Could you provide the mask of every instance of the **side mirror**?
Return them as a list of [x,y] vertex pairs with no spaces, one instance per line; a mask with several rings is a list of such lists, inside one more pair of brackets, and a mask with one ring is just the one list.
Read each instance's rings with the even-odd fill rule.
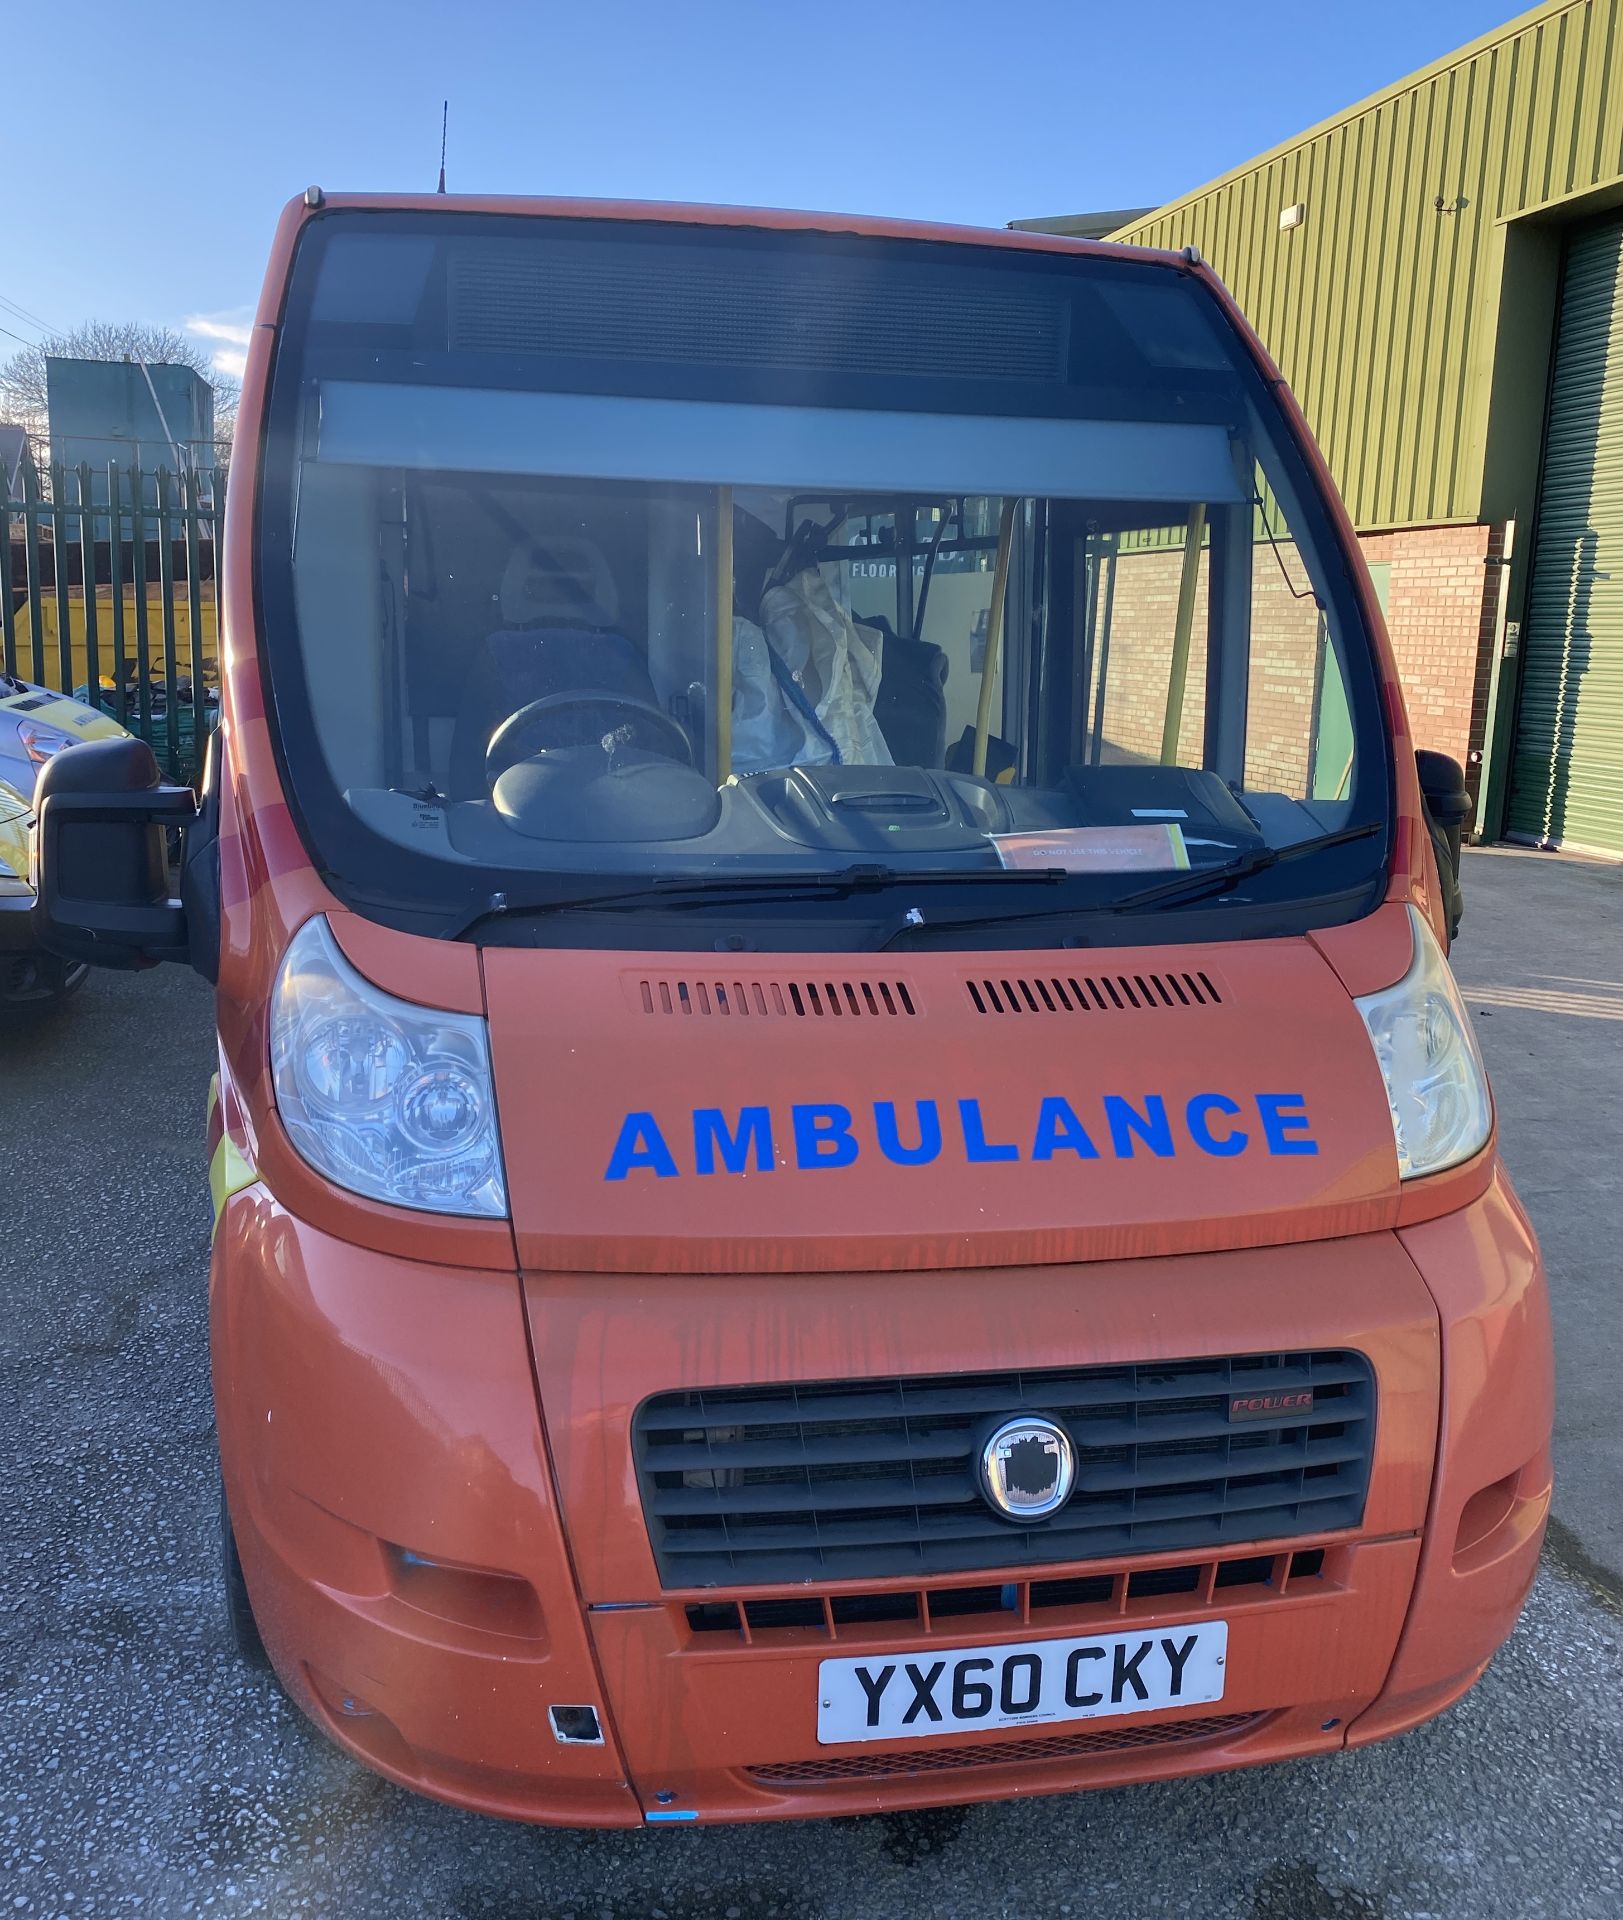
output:
[[1427,750],[1417,750],[1416,758],[1419,783],[1437,855],[1451,939],[1458,932],[1463,906],[1460,878],[1462,833],[1473,807],[1462,766],[1448,755]]
[[168,830],[189,826],[197,812],[190,788],[164,786],[152,750],[146,742],[127,736],[75,745],[54,756],[40,769],[35,792],[35,860],[37,897],[31,914],[37,944],[70,960],[129,970],[161,961],[190,958],[185,911],[171,888]]

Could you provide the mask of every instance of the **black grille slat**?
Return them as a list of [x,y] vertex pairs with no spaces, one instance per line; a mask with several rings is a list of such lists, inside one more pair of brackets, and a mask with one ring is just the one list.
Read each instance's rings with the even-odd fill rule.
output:
[[[901,1542],[824,1547],[818,1566],[822,1579],[858,1580],[973,1573],[994,1565],[1011,1574],[1031,1572],[1058,1561],[1115,1558],[1133,1554],[1169,1551],[1211,1551],[1278,1534],[1336,1531],[1358,1525],[1363,1497],[1348,1497],[1303,1507],[1240,1510],[1220,1520],[1147,1522],[1035,1541],[1013,1529],[998,1529],[995,1540],[979,1537],[922,1544]],[[803,1546],[769,1553],[734,1555],[724,1552],[675,1556],[663,1571],[665,1585],[679,1588],[785,1584],[802,1582],[808,1562]]]
[[[1331,1440],[1307,1442],[1230,1456],[1205,1449],[1165,1459],[1093,1471],[1081,1468],[1078,1474],[1078,1492],[1082,1494],[1181,1484],[1190,1480],[1225,1479],[1229,1481],[1326,1465],[1337,1466],[1364,1457],[1362,1444],[1341,1444]],[[1210,1475],[1198,1471],[1203,1466],[1213,1467]]]
[[[773,1439],[720,1441],[713,1444],[676,1444],[659,1448],[660,1471],[694,1471],[735,1466],[759,1469],[848,1464],[895,1458],[894,1443],[882,1434],[836,1436],[800,1443]],[[925,1433],[914,1437],[913,1458],[948,1459],[966,1457],[971,1441],[963,1433],[937,1436]]]
[[[967,1472],[918,1478],[808,1478],[799,1484],[787,1474],[771,1480],[653,1489],[647,1500],[651,1510],[661,1516],[700,1515],[719,1510],[736,1513],[819,1511],[833,1512],[894,1506],[906,1500],[920,1507],[936,1507],[960,1501],[973,1492],[973,1480]],[[1364,1457],[1362,1445],[1317,1441],[1255,1450],[1225,1460],[1225,1455],[1207,1450],[1090,1470],[1085,1464],[1078,1470],[1077,1497],[1224,1479],[1230,1482],[1300,1472],[1308,1467],[1341,1465]]]
[[[1210,1517],[1212,1502],[1196,1494],[1121,1501],[1104,1510],[1091,1509],[1067,1522],[1071,1508],[1046,1524],[1040,1540],[1047,1543],[1071,1542],[1065,1553],[1044,1552],[1045,1559],[1088,1559],[1095,1538]],[[790,1550],[805,1539],[800,1528],[730,1531],[719,1529],[679,1533],[666,1541],[664,1552],[678,1557],[731,1551],[743,1558]],[[987,1512],[921,1515],[913,1537],[921,1547],[988,1540],[1008,1544],[1010,1565],[1023,1563],[1015,1551],[1021,1532]],[[1345,1499],[1345,1489],[1333,1488],[1320,1495],[1310,1487],[1282,1502],[1278,1489],[1253,1487],[1236,1490],[1225,1504],[1228,1516],[1276,1510],[1286,1505],[1308,1508]],[[825,1549],[863,1548],[873,1536],[861,1522],[837,1519],[823,1522],[818,1535]],[[1292,1531],[1325,1531],[1327,1524],[1320,1518],[1314,1526]]]
[[752,1389],[731,1389],[660,1396],[638,1412],[639,1430],[649,1432],[714,1425],[780,1425],[790,1427],[841,1420],[878,1420],[892,1418],[1038,1410],[1061,1414],[1084,1408],[1198,1398],[1256,1386],[1278,1391],[1352,1385],[1368,1380],[1368,1368],[1362,1361],[1343,1362],[1339,1354],[1309,1368],[1246,1358],[1224,1367],[1202,1362],[1177,1375],[1146,1367],[1136,1385],[1132,1369],[1104,1368],[1057,1378],[1039,1374],[974,1376],[972,1381],[885,1382],[870,1388],[800,1388],[797,1395],[784,1390],[768,1398]]
[[[1122,1422],[1089,1421],[1084,1425],[1082,1437],[1090,1448],[1106,1448],[1145,1443],[1145,1437],[1157,1444],[1170,1440],[1191,1441],[1231,1436],[1234,1430],[1222,1415],[1210,1413],[1154,1417],[1153,1427]],[[1366,1416],[1361,1408],[1348,1409],[1338,1402],[1292,1418],[1292,1428],[1303,1428],[1360,1421]],[[1062,1414],[1070,1410],[1061,1405],[1050,1405],[1044,1410]]]
[[[1374,1381],[1366,1359],[1344,1350],[1024,1372],[732,1387],[657,1395],[637,1410],[633,1437],[644,1508],[664,1585],[701,1587],[1005,1568],[1322,1533],[1356,1525],[1361,1520],[1374,1442]],[[1067,1426],[1077,1451],[1077,1489],[1065,1507],[1046,1521],[1015,1523],[994,1514],[978,1491],[973,1455],[992,1424],[1021,1411],[1041,1411]],[[1312,1408],[1231,1421],[1231,1397],[1311,1389]]]
[[915,1505],[945,1504],[963,1499],[969,1484],[967,1477],[917,1487],[909,1478],[868,1482],[842,1481],[814,1485],[748,1484],[724,1488],[682,1488],[655,1491],[650,1498],[650,1509],[661,1516],[709,1513],[724,1510],[739,1514],[812,1511],[839,1512],[875,1508],[889,1508],[910,1500]]

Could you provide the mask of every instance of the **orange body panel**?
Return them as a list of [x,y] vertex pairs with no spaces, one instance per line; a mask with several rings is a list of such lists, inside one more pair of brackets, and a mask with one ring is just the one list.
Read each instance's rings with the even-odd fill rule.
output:
[[[485,949],[484,963],[518,1249],[524,1266],[648,1272],[850,1270],[1107,1259],[1335,1237],[1397,1224],[1400,1209],[1457,1205],[1488,1178],[1483,1160],[1425,1193],[1400,1196],[1386,1095],[1356,1008],[1311,939],[1107,951],[1093,955],[920,953],[884,968],[861,956],[728,956]],[[987,1013],[981,982],[1069,982],[1100,977],[1102,1006]],[[848,1165],[797,1150],[796,1107],[832,1103],[849,1115],[849,1141],[807,1141],[855,1154]],[[901,1166],[881,1148],[874,1100],[891,1103],[901,1152],[921,1147],[921,1101],[942,1139],[928,1163]],[[1158,1151],[1137,1131],[1113,1143],[1108,1100],[1164,1106],[1168,1132]],[[712,1112],[737,1136],[742,1108],[765,1109],[740,1172],[723,1170]],[[1386,907],[1375,944],[1400,976],[1411,955],[1402,909]],[[1145,981],[1196,967],[1217,1001],[1185,1004]],[[1258,1099],[1285,1098],[1304,1123],[1271,1135]],[[1191,1128],[1190,1108],[1215,1094],[1234,1106],[1215,1127]],[[1066,1108],[1042,1138],[1044,1099]]]
[[[1042,1625],[955,1619],[930,1636],[902,1625],[830,1641],[814,1633],[763,1634],[751,1647],[696,1648],[676,1612],[622,1611],[593,1615],[593,1630],[608,1696],[628,1734],[627,1760],[645,1805],[662,1797],[711,1820],[865,1812],[885,1807],[1102,1786],[1332,1750],[1342,1744],[1344,1721],[1380,1688],[1408,1603],[1418,1545],[1412,1538],[1367,1545],[1341,1556],[1301,1594],[1136,1606],[1120,1614],[1045,1618]],[[1103,1632],[1141,1624],[1147,1630],[1219,1618],[1227,1620],[1229,1679],[1221,1716],[1246,1722],[1209,1743],[1197,1733],[1189,1744],[1133,1750],[1134,1733],[1207,1724],[1212,1708],[1189,1708],[1105,1723],[1122,1745],[1067,1759],[1041,1757],[1041,1730],[1025,1743],[1027,1757],[961,1773],[815,1777],[826,1752],[815,1745],[818,1661],[829,1654],[902,1657],[954,1647],[1023,1642],[1040,1633]],[[878,1769],[910,1761],[913,1740],[865,1743],[858,1765]],[[949,1751],[1000,1750],[1012,1737],[1007,1733],[951,1734]],[[781,1768],[782,1784],[762,1775]]]
[[394,996],[408,1002],[463,1013],[482,1014],[486,1011],[477,949],[472,946],[409,935],[377,925],[356,914],[342,911],[329,914],[329,924],[340,947],[358,972]]
[[1431,1715],[1474,1681],[1518,1614],[1535,1575],[1551,1494],[1550,1430],[1554,1380],[1549,1314],[1542,1269],[1530,1224],[1507,1181],[1501,1177],[1479,1205],[1402,1232],[1403,1247],[1425,1273],[1448,1331],[1437,1469],[1428,1528],[1410,1617],[1386,1691],[1351,1731],[1356,1745],[1400,1731]]
[[[1391,651],[1352,534],[1293,401],[1286,420],[1321,482],[1374,639],[1396,764],[1396,834],[1386,905],[1357,925],[1234,946],[828,957],[483,949],[395,933],[344,909],[312,865],[284,792],[265,712],[253,577],[259,474],[250,460],[229,494],[222,632],[220,1122],[255,1179],[224,1202],[211,1271],[212,1352],[222,1460],[248,1588],[275,1666],[294,1698],[346,1749],[403,1784],[485,1812],[567,1825],[834,1813],[1128,1782],[1330,1750],[1412,1726],[1467,1687],[1511,1627],[1532,1575],[1548,1502],[1550,1332],[1538,1252],[1490,1144],[1462,1168],[1402,1186],[1384,1091],[1352,996],[1391,984],[1410,964],[1409,903],[1440,925],[1437,876]],[[1376,1454],[1362,1523],[1326,1538],[1250,1542],[1206,1561],[1189,1593],[1135,1597],[1118,1560],[1044,1566],[1044,1576],[1112,1575],[1111,1600],[1036,1617],[930,1618],[931,1581],[830,1582],[830,1592],[924,1590],[924,1622],[792,1628],[700,1634],[685,1611],[706,1594],[661,1589],[631,1456],[631,1415],[647,1395],[682,1388],[1336,1348],[1365,1353],[1376,1378]],[[303,1162],[280,1125],[270,1085],[267,1000],[289,938],[318,913],[358,972],[403,1000],[489,1017],[512,1222],[409,1213],[340,1192]],[[1043,1732],[954,1735],[933,1770],[898,1773],[900,1741],[833,1751],[816,1745],[817,1665],[825,1657],[1223,1618],[1231,1631],[1222,1711],[1189,1708]],[[814,215],[497,199],[366,196],[290,206],[280,225],[248,360],[238,434],[257,447],[289,265],[303,223],[345,206],[790,227],[1087,255],[1095,243]],[[1165,974],[1203,971],[1213,997],[998,1016],[976,1009],[972,980]],[[771,1158],[704,1174],[694,1111],[768,1111]],[[1104,1097],[1165,1101],[1175,1151],[1116,1150]],[[835,1167],[804,1156],[794,1108],[846,1106],[857,1155]],[[893,1101],[910,1142],[925,1100],[942,1121],[942,1152],[907,1166],[884,1154],[873,1102]],[[1190,1131],[1191,1100],[1232,1097],[1246,1150],[1214,1153]],[[1044,1097],[1067,1100],[1099,1151],[1036,1153]],[[612,1164],[628,1112],[652,1116],[676,1169]],[[1271,380],[1279,376],[1208,269],[1179,255],[1161,259],[1207,282]],[[549,1714],[572,1705],[597,1713],[599,1745],[557,1738]],[[1271,1135],[1258,1096],[1287,1096],[1306,1118]],[[1220,1587],[1218,1559],[1267,1561],[1267,1577]],[[870,998],[878,981],[904,983],[909,1013]],[[1151,1553],[1127,1564],[1151,1575],[1189,1556]],[[799,985],[823,1010],[780,1014]]]
[[[623,1824],[670,1804],[708,1819],[826,1813],[1130,1781],[1327,1750],[1415,1724],[1464,1690],[1511,1627],[1534,1571],[1548,1499],[1549,1334],[1541,1271],[1523,1216],[1500,1179],[1469,1208],[1401,1236],[1385,1231],[1322,1245],[1006,1272],[991,1289],[980,1273],[773,1276],[740,1311],[737,1280],[469,1273],[360,1251],[300,1223],[256,1188],[229,1201],[215,1253],[215,1375],[228,1486],[255,1609],[285,1684],[334,1738],[395,1779],[465,1805],[540,1822]],[[756,1635],[752,1644],[688,1632],[683,1607],[704,1592],[661,1592],[642,1521],[628,1441],[632,1408],[666,1386],[938,1370],[972,1352],[978,1367],[1142,1359],[1338,1343],[1361,1347],[1376,1367],[1379,1414],[1374,1474],[1363,1526],[1323,1538],[1323,1572],[1270,1586],[1058,1612],[1038,1622],[972,1620]],[[1230,1623],[1229,1729],[1135,1751],[1133,1733],[1204,1718],[1198,1711],[1114,1720],[1100,1750],[1041,1754],[939,1775],[762,1785],[754,1769],[815,1767],[815,1669],[821,1657],[1223,1618]],[[590,1704],[603,1714],[604,1747],[561,1747],[549,1737],[547,1707]],[[402,1551],[454,1568],[441,1593],[414,1593]],[[1299,1540],[1248,1544],[1237,1553],[1288,1556]],[[894,1581],[834,1583],[833,1591],[901,1590]],[[1056,1576],[1114,1569],[1104,1561],[1043,1569]],[[1162,1553],[1131,1562],[1146,1570],[1188,1557]],[[956,1735],[955,1743],[998,1747],[999,1735]],[[863,1758],[880,1762],[906,1745],[881,1742]]]
[[[575,1594],[536,1410],[521,1300],[513,1274],[447,1270],[363,1250],[301,1225],[256,1188],[229,1203],[215,1247],[211,1310],[215,1389],[229,1502],[259,1627],[288,1691],[337,1739],[401,1782],[498,1812],[609,1824],[638,1820],[614,1745],[560,1747],[548,1732],[547,1706],[598,1698],[596,1668]],[[451,1615],[404,1554],[492,1577],[463,1579]]]

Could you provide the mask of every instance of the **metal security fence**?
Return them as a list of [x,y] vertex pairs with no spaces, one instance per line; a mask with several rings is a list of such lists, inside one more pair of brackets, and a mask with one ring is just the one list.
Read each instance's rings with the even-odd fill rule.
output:
[[150,743],[168,778],[196,784],[208,735],[218,716],[218,559],[224,504],[225,472],[35,464],[24,457],[14,487],[0,486],[0,553],[0,664],[7,675],[62,691],[99,708]]

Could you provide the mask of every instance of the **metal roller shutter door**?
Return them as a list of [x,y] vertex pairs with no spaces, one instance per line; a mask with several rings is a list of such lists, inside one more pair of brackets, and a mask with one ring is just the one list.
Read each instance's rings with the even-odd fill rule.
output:
[[1564,271],[1524,649],[1508,826],[1515,837],[1623,854],[1623,221],[1582,232],[1570,242]]

